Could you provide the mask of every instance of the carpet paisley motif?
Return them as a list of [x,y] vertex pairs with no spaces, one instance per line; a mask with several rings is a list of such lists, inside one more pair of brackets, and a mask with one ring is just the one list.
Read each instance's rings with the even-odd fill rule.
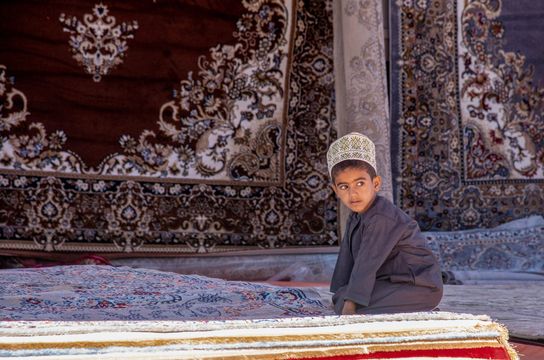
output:
[[393,170],[396,175],[396,198],[401,207],[417,220],[424,230],[454,230],[474,228],[490,228],[514,219],[544,213],[544,157],[543,83],[521,52],[507,51],[506,44],[514,46],[519,32],[510,36],[501,16],[505,4],[501,1],[431,1],[396,1],[392,13],[393,72],[393,118],[396,144],[392,149],[398,156]]
[[502,2],[473,1],[463,9],[461,20],[460,64],[462,117],[465,124],[466,178],[472,180],[485,179],[544,179],[544,88],[535,77],[533,65],[527,64],[524,55],[518,52],[507,51],[503,48],[504,36],[507,31],[500,20]]

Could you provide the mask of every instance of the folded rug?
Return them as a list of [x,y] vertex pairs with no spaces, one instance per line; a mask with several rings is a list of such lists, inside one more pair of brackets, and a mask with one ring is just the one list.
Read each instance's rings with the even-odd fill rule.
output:
[[0,357],[35,359],[55,357],[55,359],[125,358],[138,359],[245,359],[249,358],[272,359],[395,359],[403,358],[478,359],[518,359],[517,355],[507,342],[507,331],[500,325],[491,321],[488,317],[439,312],[386,315],[360,316],[326,316],[295,318],[211,321],[130,321],[84,322],[16,321],[0,322]]

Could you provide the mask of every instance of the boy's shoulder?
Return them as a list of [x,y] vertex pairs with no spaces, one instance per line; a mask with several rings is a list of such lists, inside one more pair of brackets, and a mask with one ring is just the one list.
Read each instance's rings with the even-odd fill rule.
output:
[[370,220],[372,219],[381,218],[384,220],[388,220],[398,223],[408,222],[412,220],[406,213],[399,208],[388,199],[380,196],[376,196],[375,203],[369,210],[365,217]]

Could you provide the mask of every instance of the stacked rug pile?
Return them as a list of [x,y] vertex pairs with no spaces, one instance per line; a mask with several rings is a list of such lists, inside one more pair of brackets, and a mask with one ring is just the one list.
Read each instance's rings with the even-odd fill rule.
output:
[[109,359],[129,358],[134,359],[244,359],[248,358],[273,359],[375,359],[421,358],[460,359],[517,359],[517,355],[508,344],[506,330],[486,317],[447,313],[417,313],[407,314],[364,316],[330,316],[272,319],[212,321],[51,322],[45,321],[33,322],[17,321],[0,323],[0,357],[35,359],[88,359],[92,358]]

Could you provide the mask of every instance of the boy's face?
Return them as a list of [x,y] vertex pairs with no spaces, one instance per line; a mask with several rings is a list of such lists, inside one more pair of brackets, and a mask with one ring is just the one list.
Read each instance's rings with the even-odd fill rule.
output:
[[341,202],[354,212],[361,213],[366,211],[370,206],[374,200],[381,185],[381,179],[378,175],[372,180],[366,170],[358,168],[348,168],[338,173],[334,180],[333,189]]

